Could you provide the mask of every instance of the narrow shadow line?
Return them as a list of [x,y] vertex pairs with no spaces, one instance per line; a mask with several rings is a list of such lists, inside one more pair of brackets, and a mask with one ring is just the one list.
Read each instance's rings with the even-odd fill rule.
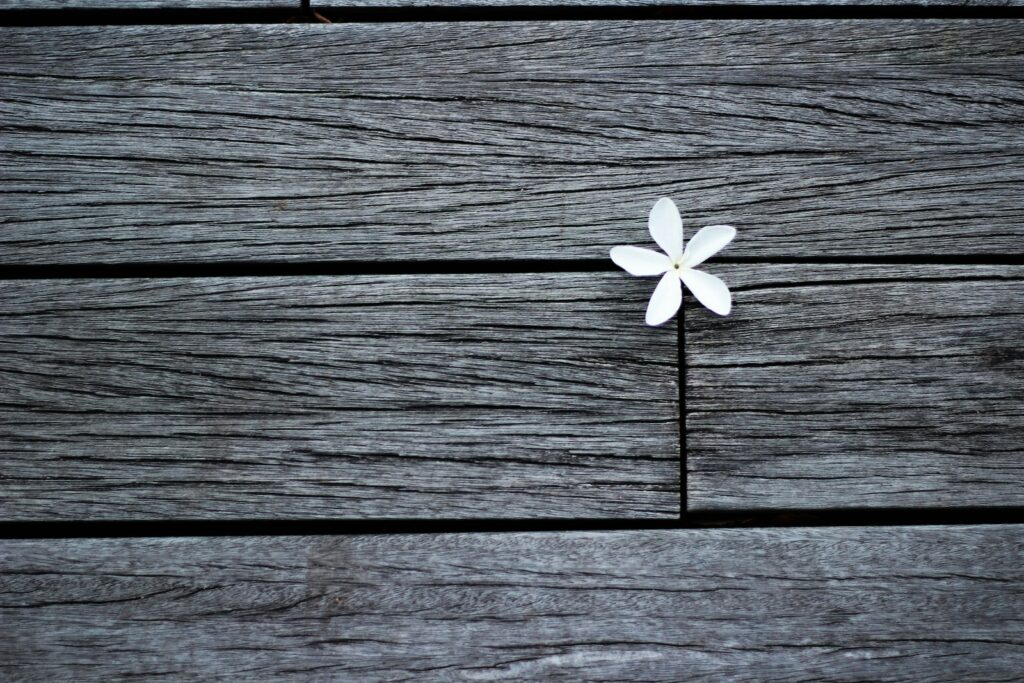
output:
[[127,537],[327,535],[378,535],[464,533],[566,532],[798,527],[884,527],[954,525],[1024,525],[1024,506],[998,508],[882,509],[744,511],[684,513],[679,519],[657,520],[625,519],[482,519],[302,520],[210,520],[1,522],[0,538],[82,538]]
[[[620,272],[609,258],[594,258],[558,260],[546,259],[462,259],[407,261],[318,261],[292,262],[277,261],[211,262],[105,263],[14,265],[0,263],[0,280],[67,279],[184,278],[308,276],[465,274],[494,273]],[[938,257],[925,255],[892,256],[778,257],[716,257],[716,264],[781,265],[924,265],[933,266],[956,265],[993,265],[1024,266],[1024,255],[983,255],[945,256]]]
[[689,5],[684,3],[641,6],[625,6],[609,4],[531,6],[527,1],[517,5],[487,6],[482,2],[454,7],[425,6],[411,7],[364,6],[349,7],[317,2],[313,6],[333,23],[454,22],[471,21],[502,22],[606,20],[653,21],[686,20],[751,20],[894,19],[935,18],[947,19],[1024,18],[1024,7],[1007,6],[929,5],[916,4],[872,5],[843,5],[731,4],[727,2],[713,4]]
[[847,264],[860,265],[1024,265],[1024,254],[946,254],[866,255],[804,256],[776,256],[778,257],[716,255],[715,263],[750,264],[798,264],[821,265]]
[[845,19],[949,19],[1024,18],[1024,6],[931,5],[927,4],[863,5],[733,5],[726,3],[707,5],[672,4],[628,7],[611,5],[576,5],[530,6],[527,1],[522,4],[491,6],[480,4],[443,7],[425,6],[402,7],[366,5],[353,7],[324,3],[295,2],[292,6],[271,6],[228,9],[211,8],[61,9],[0,9],[0,26],[122,25],[159,25],[268,24],[302,21],[344,23],[465,22],[499,22],[625,20],[731,20],[770,19],[791,20]]
[[138,25],[203,25],[226,24],[275,24],[311,21],[296,1],[294,6],[225,9],[207,8],[182,9],[164,8],[84,9],[75,8],[53,9],[0,9],[0,26],[115,26]]
[[66,279],[181,278],[312,276],[386,275],[468,274],[487,273],[574,272],[619,271],[609,258],[595,259],[558,260],[524,259],[395,261],[391,262],[367,261],[330,261],[282,262],[264,261],[216,263],[161,262],[155,263],[90,264],[0,265],[0,280]]
[[686,364],[685,341],[685,330],[687,299],[684,292],[684,302],[679,313],[677,331],[678,372],[679,392],[680,468],[679,478],[680,484],[680,521],[686,517],[688,506],[687,434],[686,423]]

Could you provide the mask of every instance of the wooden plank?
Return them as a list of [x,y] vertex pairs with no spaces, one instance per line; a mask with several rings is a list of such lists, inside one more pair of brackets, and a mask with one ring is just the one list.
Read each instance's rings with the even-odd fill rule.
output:
[[1020,616],[1024,611],[1024,527],[1011,525],[963,527],[801,528],[381,536],[27,540],[0,540],[0,620],[0,671],[7,680],[116,680],[139,677],[335,680],[521,680],[766,681],[828,680],[913,681],[1016,680],[1024,666]]
[[675,517],[679,511],[678,351],[676,329],[648,329],[641,321],[652,282],[617,274],[499,274],[328,277],[0,281],[0,462],[0,519],[206,519],[548,517]]
[[603,259],[614,244],[646,241],[645,214],[660,195],[675,197],[689,227],[728,221],[742,230],[729,254],[745,257],[1024,254],[1024,56],[1021,20],[905,21],[796,20],[788,21],[547,22],[141,27],[14,27],[0,30],[3,77],[0,87],[0,207],[0,264],[34,264],[99,262],[504,259]]
[[689,506],[694,509],[999,506],[1024,505],[1024,359],[1019,342],[1024,336],[1024,267],[867,265],[740,265],[716,270],[735,288],[735,309],[727,323],[698,311],[688,314],[686,328],[686,432]]

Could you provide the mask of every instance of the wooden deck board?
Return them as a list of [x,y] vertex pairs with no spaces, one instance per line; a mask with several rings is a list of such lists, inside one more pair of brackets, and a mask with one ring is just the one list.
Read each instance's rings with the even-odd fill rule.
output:
[[0,615],[6,636],[0,640],[0,672],[7,680],[223,677],[268,680],[408,680],[777,681],[828,680],[915,681],[1016,680],[1024,667],[1020,618],[1024,610],[1024,528],[1017,526],[727,529],[565,533],[449,534],[365,536],[0,540]]
[[675,517],[679,511],[678,347],[675,324],[658,330],[643,326],[643,311],[652,283],[617,274],[523,274],[244,278],[0,281],[0,520],[556,517]]
[[734,287],[736,304],[726,324],[698,310],[688,314],[685,334],[688,506],[694,510],[729,509],[1003,506],[1024,505],[1024,358],[1020,342],[1024,335],[1024,266],[874,265],[743,265],[713,269]]
[[646,241],[645,214],[660,195],[675,197],[689,227],[728,221],[742,230],[729,254],[745,258],[1024,254],[1024,53],[1021,20],[879,21],[820,20],[448,23],[396,23],[301,26],[18,27],[0,29],[3,78],[0,82],[0,264],[274,261],[388,261],[606,258],[609,246]]

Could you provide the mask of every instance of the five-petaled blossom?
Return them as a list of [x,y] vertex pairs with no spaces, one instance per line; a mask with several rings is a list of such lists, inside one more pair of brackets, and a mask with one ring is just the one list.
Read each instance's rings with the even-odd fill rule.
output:
[[631,274],[637,276],[662,275],[647,307],[646,318],[647,325],[656,326],[665,323],[675,315],[682,303],[682,281],[699,302],[719,315],[728,315],[731,309],[731,295],[725,284],[717,277],[694,268],[725,247],[735,237],[736,229],[727,225],[715,225],[702,228],[691,238],[684,251],[682,222],[677,207],[670,198],[661,198],[656,202],[649,215],[649,230],[652,237],[665,253],[632,246],[618,246],[611,249],[610,256],[616,264]]

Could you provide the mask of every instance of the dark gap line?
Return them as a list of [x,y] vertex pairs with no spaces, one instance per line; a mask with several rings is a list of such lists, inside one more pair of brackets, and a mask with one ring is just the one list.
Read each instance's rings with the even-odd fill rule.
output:
[[303,275],[308,276],[469,274],[484,273],[575,272],[612,271],[619,270],[609,259],[581,259],[569,261],[518,259],[494,260],[431,260],[404,262],[354,261],[339,262],[331,261],[284,262],[261,261],[229,263],[180,263],[160,262],[156,263],[19,265],[7,266],[0,264],[0,279],[73,279],[96,278],[115,279],[134,278],[270,277]]
[[377,6],[348,7],[302,0],[289,7],[269,7],[244,9],[191,8],[79,9],[0,9],[0,25],[9,26],[229,24],[270,24],[292,22],[317,22],[314,10],[334,23],[472,22],[503,22],[609,20],[738,20],[761,19],[800,20],[835,19],[954,19],[1024,18],[1024,7],[1017,6],[851,5],[732,5],[725,3],[710,5],[690,6],[683,4],[641,7],[626,7],[610,5],[577,6],[573,5],[544,6],[514,5],[495,6],[473,5],[453,7],[399,7]]
[[501,7],[476,5],[453,7],[348,7],[316,3],[314,8],[333,23],[453,22],[476,21],[525,22],[530,21],[629,20],[738,20],[761,19],[807,20],[828,19],[896,19],[919,18],[964,19],[993,18],[1024,18],[1024,7],[896,5],[885,6],[869,5],[809,5],[797,6],[778,4],[750,5],[733,5],[726,3],[696,6],[683,4],[641,7],[627,7],[611,5],[505,6]]
[[194,8],[190,9],[158,8],[88,9],[75,8],[57,9],[10,9],[0,10],[0,26],[16,27],[23,26],[97,26],[172,25],[261,24],[304,23],[312,20],[297,1],[293,7],[270,7],[247,9]]
[[951,254],[934,255],[922,254],[894,255],[840,255],[814,256],[746,257],[742,256],[716,255],[713,259],[713,263],[750,264],[798,264],[821,265],[847,264],[856,265],[1024,265],[1024,254],[967,254],[963,255]]
[[[606,257],[568,260],[532,259],[495,259],[483,260],[465,259],[406,261],[316,261],[294,262],[272,261],[228,262],[187,262],[8,265],[0,264],[0,280],[70,279],[185,278],[307,276],[471,274],[495,273],[620,272],[619,268]],[[920,265],[938,266],[949,265],[1024,265],[1024,255],[993,255],[942,256],[916,255],[904,256],[766,257],[716,257],[714,262],[719,264],[782,265]]]
[[[680,470],[679,474],[680,498],[680,520],[685,519],[688,507],[687,439],[686,419],[687,411],[686,392],[685,324],[685,315],[688,307],[685,302],[679,311],[677,326],[677,348],[679,407]],[[684,291],[684,301],[687,295]]]
[[1024,524],[1024,506],[998,508],[971,508],[911,509],[903,508],[800,511],[796,510],[777,510],[762,512],[707,512],[685,513],[678,519],[659,520],[617,519],[504,519],[278,520],[42,521],[0,523],[0,538],[66,538],[218,536],[371,535],[466,533],[561,532],[592,531],[631,531],[688,529],[807,527],[887,527],[984,524],[995,525]]

